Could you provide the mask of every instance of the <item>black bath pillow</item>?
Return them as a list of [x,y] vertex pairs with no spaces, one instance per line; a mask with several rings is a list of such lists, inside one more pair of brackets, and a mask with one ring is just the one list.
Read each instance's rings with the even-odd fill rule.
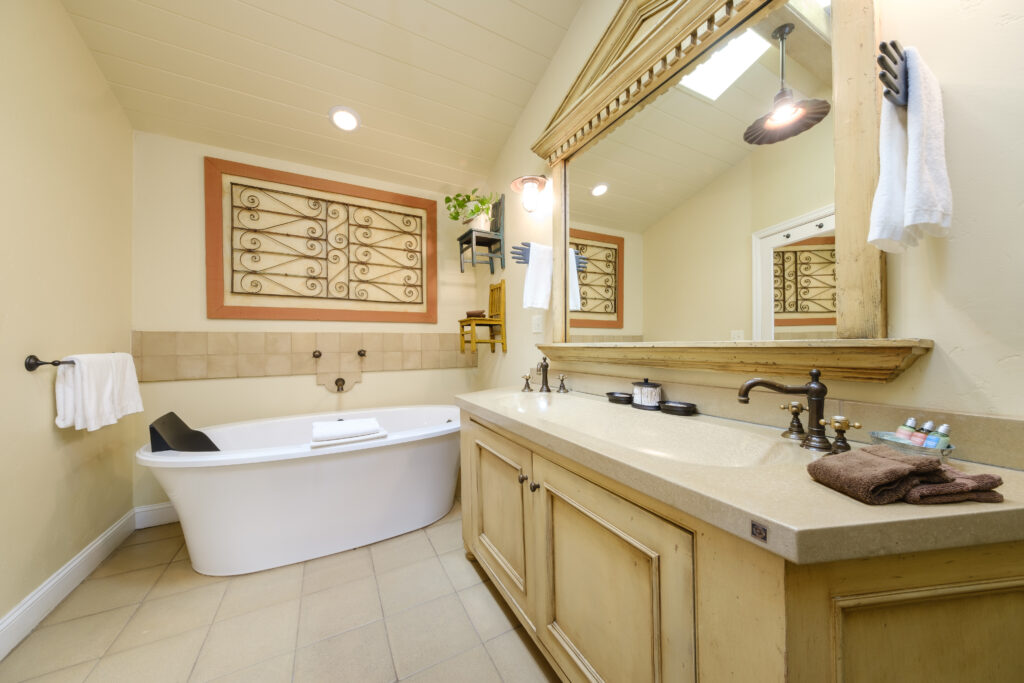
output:
[[205,433],[191,428],[173,412],[169,412],[152,422],[149,427],[151,442],[151,452],[157,452],[171,450],[186,452],[218,451],[220,450]]

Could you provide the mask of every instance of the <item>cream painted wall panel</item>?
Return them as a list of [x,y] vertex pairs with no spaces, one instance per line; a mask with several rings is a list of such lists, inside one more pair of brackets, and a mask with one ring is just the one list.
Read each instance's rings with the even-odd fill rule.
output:
[[[486,189],[505,192],[509,200],[506,212],[507,244],[517,244],[522,241],[537,241],[550,245],[552,236],[550,183],[544,193],[543,208],[531,213],[524,211],[518,197],[507,188],[512,180],[524,174],[550,174],[546,164],[529,149],[544,128],[611,20],[620,3],[613,0],[590,0],[581,6],[552,61],[552,65],[542,78],[491,172]],[[481,388],[522,383],[518,378],[530,367],[540,361],[541,355],[534,345],[552,339],[552,320],[549,312],[521,308],[525,267],[510,263],[505,272],[491,276],[477,268],[477,298],[482,301],[486,298],[487,284],[503,277],[507,280],[507,314],[509,322],[509,353],[495,355],[480,353],[476,385]],[[545,314],[545,332],[541,335],[530,332],[531,317],[536,314]]]
[[1024,394],[1020,389],[1024,376],[1024,270],[1021,266],[1024,249],[1024,204],[1020,188],[1024,185],[1024,140],[1015,132],[1024,116],[1024,12],[1017,0],[989,0],[985,2],[934,1],[924,12],[921,4],[910,0],[878,0],[882,37],[897,37],[904,46],[916,46],[941,84],[945,109],[947,159],[954,200],[953,224],[950,239],[927,238],[917,248],[888,258],[889,330],[892,336],[921,336],[935,339],[936,347],[886,391],[851,390],[850,394],[888,402],[936,407],[1012,417],[1024,417]]
[[[287,159],[294,165],[324,169],[344,165],[346,171],[366,179],[380,173],[380,167],[351,161],[341,163],[338,158],[312,150],[299,150],[286,144],[279,144],[207,127],[198,123],[192,123],[138,110],[127,109],[126,112],[138,132],[160,130],[159,136],[174,139],[187,140],[221,150],[229,149],[223,146],[228,145],[231,150],[247,149],[250,156],[266,159]],[[439,192],[450,184],[436,179],[429,179],[389,169],[387,173],[388,183],[372,180],[376,184],[396,184],[407,187],[421,187],[425,191]],[[242,154],[232,150],[232,154]]]
[[[431,0],[431,4],[447,9],[451,13],[471,18],[472,23],[499,34],[515,35],[517,40],[531,50],[545,54],[551,54],[557,49],[581,2],[577,0],[547,0],[541,3],[531,3],[518,0],[508,3],[492,3],[482,13],[479,0]],[[375,0],[359,0],[365,4]]]
[[60,4],[54,0],[11,0],[0,4],[0,65],[5,95],[0,120],[4,161],[0,173],[5,218],[0,229],[10,253],[5,266],[3,304],[0,308],[0,379],[5,397],[0,426],[4,437],[0,457],[0,616],[8,611],[131,508],[131,418],[93,433],[59,430],[54,426],[54,367],[27,373],[20,361],[31,352],[49,360],[73,353],[127,351],[130,343],[131,143],[131,128],[87,49]]
[[330,132],[326,116],[323,135],[305,133],[297,127],[270,122],[263,116],[255,118],[146,92],[114,85],[113,90],[127,111],[156,111],[167,117],[188,123],[211,126],[219,130],[232,131],[237,135],[283,145],[293,145],[296,149],[325,153],[338,159],[333,166],[344,166],[348,161],[365,166],[376,167],[374,177],[386,177],[392,168],[402,167],[410,173],[425,179],[444,178],[450,182],[471,183],[478,177],[476,173],[467,172],[427,160],[432,154],[404,155],[398,145],[392,150],[349,142],[340,131]]
[[[475,302],[473,272],[459,273],[456,239],[464,227],[449,220],[443,210],[443,197],[416,188],[381,182],[359,176],[281,161],[137,131],[135,135],[135,209],[133,255],[133,329],[152,331],[237,331],[252,330],[325,331],[456,332],[456,322]],[[205,225],[203,183],[203,156],[211,156],[280,170],[438,199],[438,325],[418,324],[294,321],[207,320],[205,292]]]
[[[135,201],[133,253],[133,329],[151,331],[251,331],[456,332],[456,321],[477,304],[474,272],[459,273],[456,239],[464,227],[447,219],[440,196],[420,189],[229,150],[139,131],[135,132]],[[205,223],[203,192],[203,156],[210,156],[414,195],[438,199],[438,324],[417,324],[297,321],[214,320],[206,318],[205,281]],[[171,409],[192,425],[210,425],[249,419],[350,408],[419,403],[450,403],[454,395],[473,387],[475,369],[458,369],[363,373],[362,382],[338,397],[316,384],[313,376],[251,378],[143,383],[143,396],[147,408],[134,435],[138,446],[149,438],[144,426]],[[147,469],[135,466],[135,505],[147,505],[167,500]]]

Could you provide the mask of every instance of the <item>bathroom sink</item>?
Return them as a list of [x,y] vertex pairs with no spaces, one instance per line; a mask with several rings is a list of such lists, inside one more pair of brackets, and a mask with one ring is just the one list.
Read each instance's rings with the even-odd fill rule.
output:
[[518,393],[502,396],[495,401],[496,406],[519,419],[586,447],[604,449],[611,445],[653,457],[695,465],[732,468],[761,466],[782,462],[809,462],[813,456],[794,442],[780,438],[778,429],[703,415],[688,417],[673,416],[655,411],[640,411],[627,406],[611,404],[601,398],[578,394]]

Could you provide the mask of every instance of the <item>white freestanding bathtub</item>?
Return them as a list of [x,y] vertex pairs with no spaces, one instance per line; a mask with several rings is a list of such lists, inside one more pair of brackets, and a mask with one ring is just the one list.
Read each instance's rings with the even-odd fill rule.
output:
[[[202,429],[221,450],[212,452],[152,451],[148,444],[136,452],[137,462],[151,469],[178,512],[194,570],[204,575],[226,575],[247,573],[290,564],[358,547],[420,528],[444,516],[452,507],[459,465],[459,412],[456,406],[428,405],[316,414],[229,424]],[[310,447],[313,421],[375,417],[388,434],[387,438],[338,446]]]

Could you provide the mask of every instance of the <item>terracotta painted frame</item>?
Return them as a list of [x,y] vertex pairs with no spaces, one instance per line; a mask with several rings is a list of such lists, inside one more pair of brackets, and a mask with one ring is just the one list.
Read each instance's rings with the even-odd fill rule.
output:
[[[437,323],[437,201],[429,199],[276,170],[209,157],[204,157],[204,172],[206,237],[206,275],[207,317],[221,319],[296,320],[317,320],[374,322]],[[267,306],[226,306],[224,299],[224,258],[222,174],[236,175],[251,179],[286,184],[301,188],[346,195],[424,210],[426,214],[425,247],[425,268],[426,310],[417,312],[354,310]]]
[[623,274],[624,252],[624,238],[606,234],[574,229],[570,229],[569,233],[570,239],[574,238],[614,244],[617,248],[616,265],[616,316],[615,320],[574,319],[570,311],[570,327],[581,328],[623,328]]

